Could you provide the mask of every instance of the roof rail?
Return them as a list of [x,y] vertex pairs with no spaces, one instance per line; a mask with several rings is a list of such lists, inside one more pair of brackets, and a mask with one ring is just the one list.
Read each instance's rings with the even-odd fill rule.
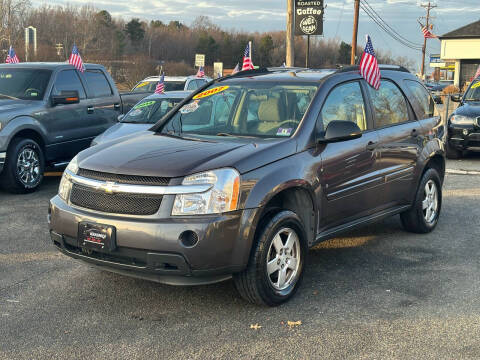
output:
[[[395,71],[406,72],[410,73],[410,71],[404,67],[399,65],[381,64],[379,64],[380,71],[381,70],[390,70]],[[342,72],[357,71],[359,70],[359,65],[348,65],[344,66],[342,65],[338,65],[338,72]]]

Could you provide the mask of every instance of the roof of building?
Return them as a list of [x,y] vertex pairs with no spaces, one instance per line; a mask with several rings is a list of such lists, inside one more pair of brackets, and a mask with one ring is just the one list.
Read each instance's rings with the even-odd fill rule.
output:
[[480,38],[480,20],[477,21],[469,24],[452,31],[449,32],[439,37],[442,39],[445,38],[445,39],[452,38]]

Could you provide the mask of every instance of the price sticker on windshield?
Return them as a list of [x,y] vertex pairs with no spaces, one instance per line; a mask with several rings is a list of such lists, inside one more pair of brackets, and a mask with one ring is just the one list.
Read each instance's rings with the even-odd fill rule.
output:
[[228,89],[230,87],[228,86],[219,86],[221,87],[216,87],[202,92],[194,96],[193,99],[200,99],[214,95],[224,91]]
[[473,89],[480,87],[480,81],[477,82],[470,87]]
[[135,106],[134,109],[138,109],[146,107],[148,107],[155,104],[157,102],[155,101],[148,101],[141,103]]

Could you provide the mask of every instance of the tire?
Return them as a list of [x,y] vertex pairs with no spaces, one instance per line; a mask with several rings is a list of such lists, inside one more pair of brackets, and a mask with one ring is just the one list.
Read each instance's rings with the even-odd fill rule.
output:
[[[402,223],[405,229],[408,231],[416,233],[429,233],[436,227],[441,210],[442,200],[442,188],[440,177],[436,169],[430,168],[423,175],[416,193],[414,204],[411,209],[401,214],[400,214]],[[426,189],[430,189],[428,194]],[[435,189],[433,193],[431,189]]]
[[[8,150],[5,165],[1,176],[0,183],[4,189],[12,193],[29,193],[35,191],[43,180],[44,166],[44,157],[42,149],[34,140],[22,138],[17,138],[12,140]],[[20,166],[21,162],[25,166]]]
[[[301,220],[294,212],[284,210],[266,217],[261,222],[247,267],[243,272],[234,275],[233,279],[237,290],[244,299],[251,303],[269,306],[277,306],[289,300],[296,292],[302,280],[306,261],[306,257],[308,249],[304,227]],[[288,251],[284,252],[289,244]],[[281,244],[277,242],[280,238]]]
[[447,139],[446,146],[446,157],[449,159],[459,159],[463,156],[463,152],[450,146],[448,141]]

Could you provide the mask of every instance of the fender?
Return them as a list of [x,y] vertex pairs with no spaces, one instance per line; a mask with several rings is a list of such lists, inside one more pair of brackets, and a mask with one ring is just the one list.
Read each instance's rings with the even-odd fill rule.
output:
[[45,128],[39,121],[32,117],[28,116],[18,116],[8,122],[6,126],[0,131],[0,150],[5,151],[8,149],[8,146],[13,137],[21,131],[24,130],[30,130],[34,131],[39,134],[45,144],[47,144],[46,137],[47,132]]

